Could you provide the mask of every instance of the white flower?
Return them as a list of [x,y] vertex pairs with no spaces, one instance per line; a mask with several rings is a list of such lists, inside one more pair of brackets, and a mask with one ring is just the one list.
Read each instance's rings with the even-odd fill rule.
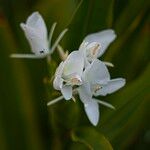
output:
[[[59,67],[57,68],[53,85],[56,90],[60,90],[63,96],[61,96],[51,101],[47,104],[48,106],[53,104],[63,99],[64,98],[67,100],[71,99],[73,94],[77,94],[78,93],[80,98],[84,105],[84,108],[88,118],[92,124],[96,126],[99,120],[100,113],[99,110],[99,104],[106,106],[110,108],[115,109],[112,105],[106,102],[99,100],[98,100],[94,97],[99,96],[104,96],[108,94],[110,94],[118,90],[125,85],[125,79],[121,78],[111,79],[110,76],[109,72],[106,66],[106,65],[111,66],[112,66],[112,64],[108,62],[103,62],[97,59],[99,57],[103,54],[109,45],[116,37],[114,31],[109,29],[110,30],[105,30],[101,32],[92,34],[87,36],[82,43],[78,51],[75,51],[70,54],[65,61],[60,63]],[[78,87],[73,90],[73,86],[78,86]]]
[[82,84],[81,76],[82,76],[84,65],[84,57],[83,57],[81,52],[77,51],[73,51],[67,58],[63,63],[62,61],[56,71],[55,75],[55,79],[54,80],[53,85],[56,90],[60,90],[62,93],[65,99],[68,100],[72,98],[72,90],[73,86],[77,85],[78,86]]
[[106,29],[108,30],[103,30],[103,31],[91,34],[85,37],[83,41],[80,46],[79,51],[82,51],[84,53],[85,61],[86,64],[90,63],[95,59],[99,57],[105,52],[107,48],[110,44],[111,43],[115,40],[116,36],[115,32],[111,29]]
[[82,76],[83,83],[79,88],[79,90],[78,90],[80,98],[84,105],[85,111],[89,119],[93,125],[97,125],[99,118],[99,112],[98,103],[104,104],[102,105],[107,105],[108,107],[112,107],[109,103],[108,105],[105,101],[105,104],[101,101],[95,99],[93,96],[100,96],[98,95],[104,96],[108,94],[110,94],[116,91],[125,85],[125,79],[122,78],[110,79],[110,75],[107,68],[104,63],[97,59],[95,59],[85,70],[83,73],[83,78]]
[[38,12],[34,12],[28,17],[26,23],[21,23],[20,25],[24,32],[27,39],[30,45],[31,49],[31,50],[33,54],[12,54],[11,57],[18,58],[43,58],[50,54],[51,54],[58,44],[67,30],[66,29],[62,32],[61,33],[52,47],[50,47],[51,39],[53,34],[54,28],[55,30],[56,23],[54,23],[51,29],[50,35],[48,40],[48,35],[46,26],[44,21],[42,17]]

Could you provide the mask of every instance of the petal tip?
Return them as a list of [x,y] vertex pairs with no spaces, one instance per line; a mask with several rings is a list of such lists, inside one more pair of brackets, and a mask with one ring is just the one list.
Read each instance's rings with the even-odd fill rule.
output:
[[20,23],[20,27],[24,30],[26,29],[26,24],[22,23]]
[[95,121],[91,122],[94,126],[97,126],[98,122],[98,119],[97,121],[93,122]]
[[126,83],[126,79],[124,78],[119,79],[122,81],[122,88]]

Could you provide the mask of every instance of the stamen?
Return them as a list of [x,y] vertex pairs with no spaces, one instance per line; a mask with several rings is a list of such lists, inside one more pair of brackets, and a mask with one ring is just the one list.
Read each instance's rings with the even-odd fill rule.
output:
[[72,84],[74,85],[78,85],[82,82],[81,81],[80,79],[76,77],[77,78],[72,78],[71,81]]
[[68,75],[65,77],[63,77],[64,81],[67,85],[75,86],[76,85],[81,85],[82,83],[81,77],[77,74],[75,73],[73,74]]
[[102,87],[101,86],[97,84],[97,85],[94,86],[94,91],[95,93],[101,89]]
[[92,50],[92,55],[95,56],[96,55],[98,50],[100,46],[101,45],[97,44],[92,48],[91,52]]

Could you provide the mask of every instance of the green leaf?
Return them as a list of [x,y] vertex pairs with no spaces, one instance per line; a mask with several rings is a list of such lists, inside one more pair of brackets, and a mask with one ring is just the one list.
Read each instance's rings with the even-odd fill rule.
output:
[[[123,34],[125,30],[129,27],[138,15],[147,11],[148,11],[149,2],[148,1],[138,0],[139,1],[135,0],[129,0],[126,6],[120,15],[117,17],[115,25],[115,28],[120,35],[122,33]],[[133,8],[137,7],[136,8],[136,9]]]
[[34,98],[32,90],[32,84],[30,80],[29,74],[27,69],[22,61],[14,59],[11,59],[9,56],[13,50],[16,50],[17,48],[12,35],[10,31],[9,25],[8,25],[6,20],[5,19],[1,20],[0,29],[0,37],[4,37],[0,40],[1,55],[4,57],[1,57],[0,62],[0,68],[5,71],[0,75],[1,81],[0,108],[1,112],[0,121],[2,123],[0,126],[0,130],[2,130],[1,134],[3,137],[3,144],[8,143],[4,146],[1,144],[3,147],[6,146],[6,149],[27,149],[40,150],[43,146],[44,145],[42,141],[41,134],[37,126],[38,122],[38,117],[39,117],[36,112],[36,107],[33,102]]
[[100,125],[100,131],[101,131],[106,135],[107,135],[112,142],[114,146],[114,148],[119,149],[124,149],[126,145],[129,145],[137,134],[142,131],[144,126],[148,123],[146,118],[148,118],[145,116],[150,116],[150,114],[148,110],[148,106],[150,105],[149,100],[150,95],[149,92],[150,87],[150,83],[148,82],[150,74],[150,65],[148,65],[143,74],[137,79],[131,83],[127,83],[126,87],[119,93],[113,96],[112,97],[113,101],[112,102],[115,107],[116,105],[116,111],[112,112],[106,112],[107,110],[104,112]]
[[[120,1],[110,0],[68,0],[64,1],[60,0],[34,0],[30,1],[26,0],[15,0],[11,1],[5,0],[0,4],[0,43],[1,55],[0,64],[1,70],[0,77],[1,81],[0,116],[0,149],[30,149],[28,150],[71,149],[99,149],[98,145],[104,149],[112,149],[111,145],[104,136],[106,136],[112,144],[114,149],[118,150],[131,149],[144,149],[146,144],[149,146],[148,142],[146,143],[145,138],[149,130],[150,107],[149,100],[149,87],[150,67],[148,66],[150,54],[149,49],[149,0],[124,0]],[[47,77],[52,77],[58,64],[61,62],[56,52],[52,56],[53,61],[47,69],[46,60],[13,60],[8,57],[10,53],[15,52],[23,53],[30,52],[30,47],[22,31],[19,26],[20,22],[24,22],[33,11],[39,11],[43,16],[49,30],[54,21],[58,22],[52,43],[54,42],[57,36],[64,28],[69,27],[69,31],[62,40],[61,45],[71,51],[78,48],[83,39],[87,34],[110,28],[114,29],[117,33],[118,37],[110,46],[104,55],[99,59],[113,62],[115,68],[109,68],[112,77],[123,77],[127,79],[127,85],[119,91],[111,95],[99,98],[102,100],[109,100],[108,102],[115,106],[116,110],[114,111],[100,105],[101,116],[99,124],[96,128],[93,128],[85,114],[82,103],[63,100],[47,109],[46,102],[60,95],[60,92],[54,90],[52,86],[52,80],[47,79]],[[85,128],[74,129],[82,125],[90,125],[92,128],[86,127]],[[69,134],[71,129],[73,142],[69,140]],[[141,141],[143,141],[144,146],[139,147]],[[44,86],[43,82],[43,77],[47,84]],[[46,96],[44,87],[46,88],[48,94]]]
[[94,150],[111,150],[113,149],[111,145],[107,139],[101,134],[94,129],[95,128],[89,127],[81,127],[83,128],[79,128],[75,130],[73,130],[71,136],[73,141],[77,143],[77,145],[74,144],[71,149],[73,149],[77,148],[81,150],[87,149]]

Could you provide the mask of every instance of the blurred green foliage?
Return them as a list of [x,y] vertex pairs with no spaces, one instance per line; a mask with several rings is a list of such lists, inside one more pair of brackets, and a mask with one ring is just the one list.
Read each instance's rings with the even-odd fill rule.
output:
[[[76,149],[83,150],[87,149],[100,150],[107,150],[111,149],[120,150],[148,150],[150,146],[150,78],[150,64],[149,62],[150,54],[149,50],[150,46],[150,36],[149,23],[150,17],[149,12],[149,0],[56,0],[4,0],[0,2],[0,69],[0,79],[1,83],[0,96],[0,150],[56,150],[67,149],[72,150]],[[29,46],[19,26],[20,22],[25,21],[28,15],[37,10],[42,14],[49,29],[54,21],[58,21],[58,26],[55,35],[55,39],[60,31],[65,28],[69,28],[68,32],[61,43],[70,52],[78,47],[85,35],[108,28],[114,29],[117,33],[118,37],[103,56],[102,60],[111,61],[116,67],[109,69],[113,77],[123,77],[127,79],[127,83],[124,88],[114,94],[100,98],[111,103],[116,107],[116,112],[102,106],[100,107],[101,115],[100,121],[97,127],[93,127],[89,122],[83,110],[83,106],[79,100],[75,103],[71,101],[62,101],[55,105],[47,108],[46,103],[60,94],[52,88],[47,79],[51,77],[60,61],[57,52],[52,55],[53,60],[51,64],[52,68],[47,68],[46,60],[32,60],[12,59],[8,58],[10,54],[16,52],[30,52]]]

